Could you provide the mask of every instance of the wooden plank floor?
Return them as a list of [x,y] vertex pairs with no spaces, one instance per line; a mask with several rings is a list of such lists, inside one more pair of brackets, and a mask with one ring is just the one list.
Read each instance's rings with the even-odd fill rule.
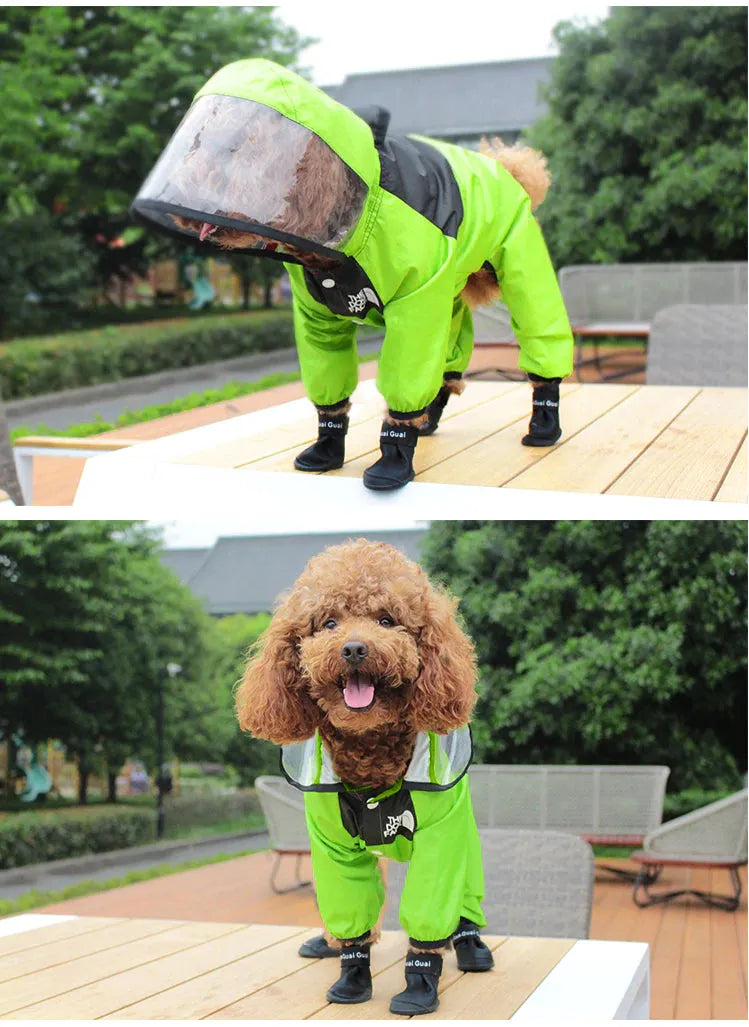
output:
[[[437,434],[419,440],[414,459],[417,482],[496,487],[708,501],[747,496],[747,470],[744,445],[747,433],[746,389],[708,389],[617,384],[563,384],[561,391],[563,437],[553,448],[522,447],[531,408],[531,395],[526,382],[473,382],[463,395],[449,403]],[[317,436],[316,417],[298,419],[290,412],[289,419],[269,432],[253,422],[242,423],[232,437],[207,445],[196,438],[191,449],[164,462],[251,472],[292,472],[294,456]],[[344,467],[325,476],[359,478],[378,456],[382,401],[372,382],[366,382],[354,394]]]
[[[638,908],[632,901],[630,886],[599,871],[596,878],[590,938],[602,940],[643,941],[651,945],[651,1015],[653,1019],[720,1019],[743,1020],[747,1018],[747,910],[745,897],[735,914],[710,908],[690,898],[645,909]],[[162,918],[166,921],[196,920],[208,926],[217,923],[253,923],[310,925],[301,937],[313,936],[320,922],[310,888],[278,896],[272,892],[268,883],[273,857],[265,852],[47,907],[37,911],[120,918],[119,932],[128,930],[121,923],[128,918]],[[727,889],[727,874],[718,870],[669,868],[662,878],[671,887],[691,886],[721,891]],[[0,955],[13,950],[12,937],[0,943]],[[288,949],[295,952],[300,938],[294,935]],[[285,868],[290,884],[293,860],[289,859]],[[742,868],[742,881],[746,895],[746,868]],[[157,944],[170,944],[166,932]],[[401,960],[402,944],[393,961]]]
[[[389,1010],[390,997],[403,988],[404,935],[385,931],[372,956],[374,995],[368,1003],[356,1007],[328,1005],[325,995],[339,973],[337,960],[309,961],[298,956],[299,943],[310,931],[296,926],[192,922],[172,920],[83,918],[16,934],[15,965],[0,984],[0,1020],[125,1020],[266,1019],[398,1020]],[[488,934],[484,938],[497,959],[498,972],[478,976],[459,972],[453,954],[447,956],[440,982],[440,1007],[432,1019],[509,1019],[576,944],[570,939],[505,938]]]

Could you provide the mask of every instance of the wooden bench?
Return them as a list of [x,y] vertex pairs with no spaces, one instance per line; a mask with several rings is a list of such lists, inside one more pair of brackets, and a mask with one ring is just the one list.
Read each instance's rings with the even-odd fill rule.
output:
[[[559,272],[559,283],[577,345],[575,361],[576,370],[593,362],[605,380],[613,380],[621,375],[604,375],[597,342],[606,337],[641,338],[647,344],[653,317],[662,308],[680,304],[745,304],[747,292],[747,263],[738,262],[666,263],[575,265],[563,267]],[[594,357],[583,359],[583,342],[593,340],[595,347]]]
[[[648,834],[661,824],[666,783],[670,769],[664,766],[542,765],[479,765],[469,768],[473,806],[478,826],[558,830],[576,834],[589,843],[630,848],[641,845]],[[632,878],[631,872],[605,867],[621,876]]]

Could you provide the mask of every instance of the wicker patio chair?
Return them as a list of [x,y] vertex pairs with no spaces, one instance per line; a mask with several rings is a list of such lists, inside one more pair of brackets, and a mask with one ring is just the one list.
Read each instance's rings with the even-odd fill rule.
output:
[[[594,878],[594,861],[591,846],[574,835],[552,831],[496,829],[480,829],[485,880],[485,896],[482,907],[487,920],[487,933],[517,936],[587,938],[589,934]],[[388,868],[386,909],[383,924],[384,929],[397,929],[399,903],[408,865],[389,861]]]
[[646,384],[669,385],[716,386],[747,386],[747,305],[685,304],[667,307],[657,312],[651,328],[646,375]]
[[[741,882],[737,867],[747,863],[747,788],[730,796],[667,822],[646,836],[642,849],[632,853],[631,858],[641,866],[633,887],[633,897],[636,904],[643,907],[662,902],[684,895],[692,895],[709,905],[732,911],[738,907],[741,894]],[[683,889],[654,893],[650,889],[665,866],[724,868],[728,870],[732,886],[731,896],[705,892],[695,889]]]
[[[310,844],[305,818],[303,797],[301,793],[280,776],[261,776],[255,779],[255,789],[267,824],[271,845],[276,857],[271,874],[270,883],[275,892],[281,894],[310,885],[312,881],[302,881],[300,875],[301,856],[310,854]],[[289,888],[279,888],[276,883],[276,875],[281,862],[281,858],[286,855],[296,856],[296,883]]]

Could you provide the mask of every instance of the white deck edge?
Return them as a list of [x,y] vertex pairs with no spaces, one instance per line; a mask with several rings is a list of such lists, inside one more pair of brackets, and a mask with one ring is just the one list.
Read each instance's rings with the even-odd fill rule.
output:
[[0,937],[8,937],[64,922],[77,919],[77,917],[72,915],[32,914],[22,914],[0,920]]
[[318,523],[333,531],[343,522],[350,528],[353,515],[376,515],[384,526],[392,518],[428,521],[456,519],[592,518],[597,519],[668,519],[677,512],[680,518],[698,520],[746,518],[747,505],[703,501],[604,495],[584,493],[412,482],[404,488],[388,492],[373,492],[364,487],[361,479],[334,475],[307,475],[297,472],[249,471],[171,463],[153,459],[138,446],[128,451],[98,456],[87,461],[73,503],[74,514],[90,517],[187,519],[215,515],[217,510],[232,511],[259,531],[264,523],[300,531],[300,517],[308,530]]
[[[513,1022],[535,1021],[548,1023],[567,1020],[576,1022],[624,1019],[648,1020],[650,1015],[650,992],[649,947],[647,943],[589,940],[577,941],[535,990],[510,1018]],[[501,962],[501,947],[498,956]]]

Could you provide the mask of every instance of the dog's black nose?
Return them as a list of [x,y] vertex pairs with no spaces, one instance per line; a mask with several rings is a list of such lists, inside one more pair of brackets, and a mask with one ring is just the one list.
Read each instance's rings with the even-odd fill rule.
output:
[[365,659],[368,654],[368,648],[363,642],[357,641],[349,641],[342,646],[341,651],[341,656],[351,665],[356,667]]

